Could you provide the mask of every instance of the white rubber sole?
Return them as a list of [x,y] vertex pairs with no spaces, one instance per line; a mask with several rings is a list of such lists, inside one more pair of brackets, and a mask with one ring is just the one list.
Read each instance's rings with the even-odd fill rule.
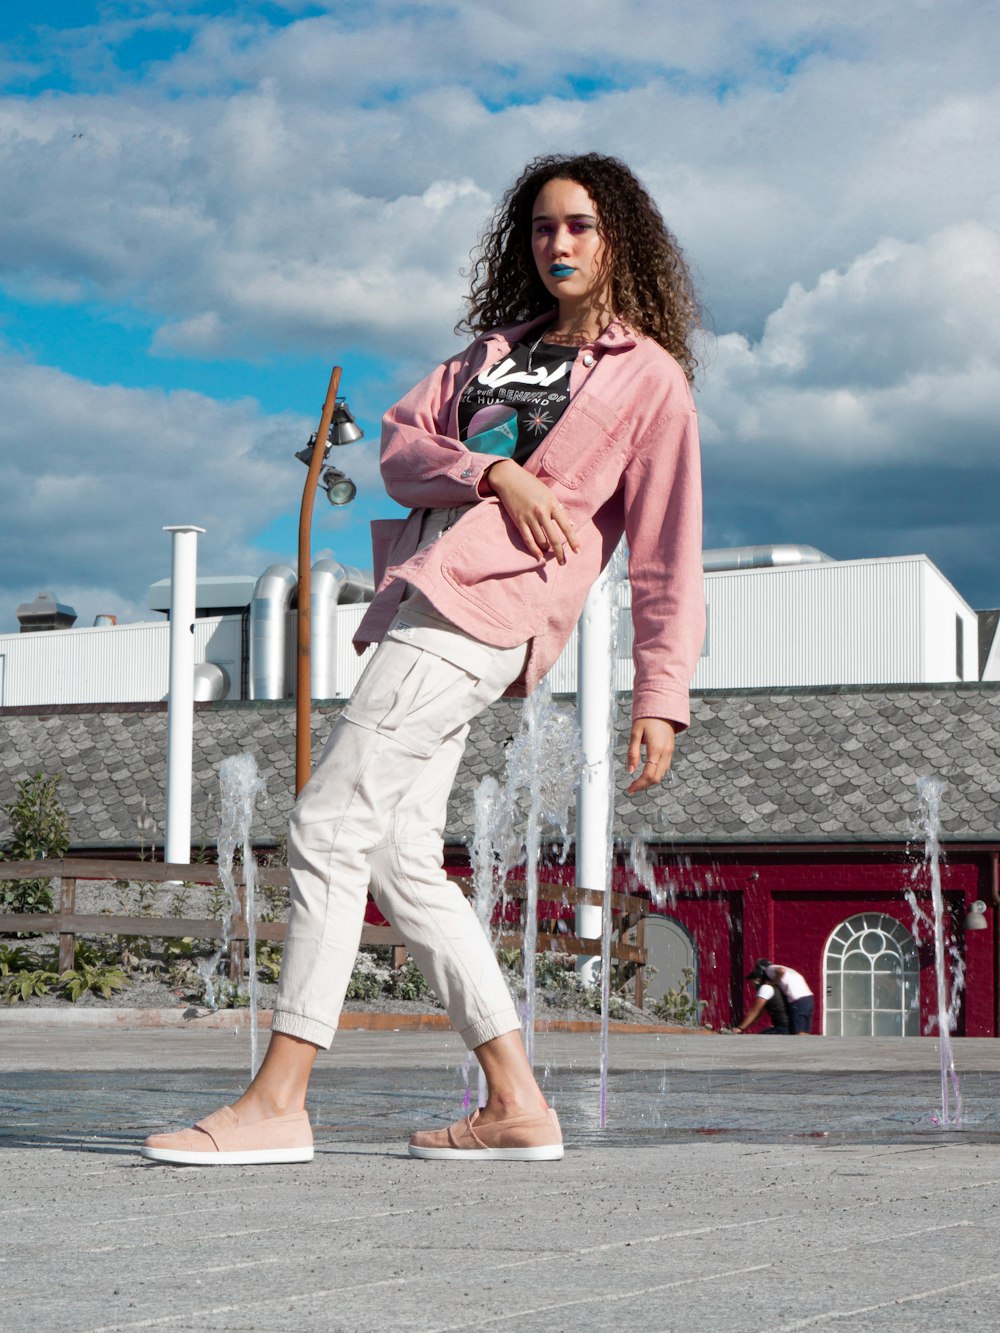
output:
[[143,1146],[139,1150],[142,1156],[153,1161],[179,1165],[199,1166],[250,1165],[293,1163],[302,1163],[312,1161],[314,1156],[314,1147],[309,1147],[227,1152],[211,1151],[202,1152],[152,1148]]
[[409,1154],[417,1158],[438,1160],[527,1161],[560,1160],[564,1157],[564,1149],[562,1144],[534,1147],[486,1148],[469,1149],[424,1147],[409,1145]]

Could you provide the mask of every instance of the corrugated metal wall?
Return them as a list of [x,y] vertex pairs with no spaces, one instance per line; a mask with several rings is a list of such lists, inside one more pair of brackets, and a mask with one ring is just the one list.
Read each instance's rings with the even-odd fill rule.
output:
[[[711,573],[705,579],[709,629],[693,686],[718,688],[957,681],[958,623],[963,625],[961,651],[965,680],[978,678],[977,616],[925,556],[916,556],[778,568]],[[165,698],[168,678],[168,624],[164,622],[0,637],[0,705],[149,701]],[[240,617],[231,616],[196,621],[195,658],[223,665],[231,679],[231,697],[239,697]],[[359,659],[350,642],[366,607],[354,604],[337,610],[335,697],[348,697],[371,652]],[[625,585],[620,596],[617,689],[628,691],[632,685],[630,591]],[[553,693],[572,694],[576,687],[576,632],[549,674]],[[296,655],[296,615],[289,612],[286,623],[286,697],[292,696]]]
[[694,681],[695,688],[718,688],[906,682],[922,679],[922,557],[905,558],[713,573],[706,576],[709,629],[707,653],[702,657]]
[[[169,672],[169,624],[165,621],[117,626],[10,635],[0,638],[0,655],[6,658],[0,706],[31,706],[66,703],[153,702],[166,698]],[[194,646],[196,663],[208,660],[223,666],[230,678],[232,697],[239,697],[240,617],[214,617],[195,621]]]
[[978,679],[978,617],[933,564],[926,560],[921,567],[924,606],[923,665],[922,679],[931,682]]

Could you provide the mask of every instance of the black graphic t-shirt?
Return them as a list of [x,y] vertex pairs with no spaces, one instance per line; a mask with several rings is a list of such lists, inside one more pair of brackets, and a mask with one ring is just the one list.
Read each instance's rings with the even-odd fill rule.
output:
[[459,437],[471,450],[511,458],[523,465],[562,415],[569,402],[569,378],[578,348],[548,343],[539,338],[514,344],[507,356],[470,380],[461,393],[459,404]]

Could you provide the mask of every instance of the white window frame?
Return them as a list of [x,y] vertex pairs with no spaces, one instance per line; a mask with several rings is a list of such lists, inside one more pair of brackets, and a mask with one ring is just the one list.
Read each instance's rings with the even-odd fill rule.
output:
[[920,1036],[920,965],[916,943],[910,931],[897,918],[880,912],[863,912],[841,921],[827,941],[823,957],[824,1005],[823,1032],[830,1036]]

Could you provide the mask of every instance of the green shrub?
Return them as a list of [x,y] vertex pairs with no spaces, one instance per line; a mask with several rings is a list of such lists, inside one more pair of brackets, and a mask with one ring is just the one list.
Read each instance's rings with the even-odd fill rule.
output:
[[649,1006],[652,1012],[664,1022],[685,1026],[698,1026],[703,1002],[692,997],[690,988],[694,975],[693,967],[685,967],[682,971],[682,980],[680,986],[665,992],[663,996]]
[[0,999],[7,1004],[13,1004],[37,996],[44,995],[59,984],[59,975],[53,970],[40,964],[40,960],[35,959],[39,966],[26,966],[12,970],[7,963],[0,961]]
[[78,960],[75,968],[64,971],[58,978],[59,992],[74,1003],[83,995],[89,993],[98,994],[109,999],[115,991],[125,989],[131,984],[129,978],[121,968],[101,962],[92,964]]
[[369,952],[361,951],[357,955],[346,995],[347,999],[370,1000],[391,992],[392,980],[392,970]]
[[[69,845],[69,822],[67,814],[58,797],[60,775],[48,776],[38,772],[15,783],[15,799],[1,807],[10,822],[11,833],[0,851],[0,860],[35,860],[63,857]],[[50,912],[53,906],[49,877],[33,880],[0,880],[0,913],[33,913]]]
[[407,958],[401,967],[394,970],[392,980],[392,993],[397,998],[406,1001],[416,1001],[426,998],[429,994],[428,984],[416,964],[411,958]]
[[257,943],[256,954],[256,959],[259,979],[270,984],[276,983],[279,977],[283,954],[283,947],[280,943],[268,941]]
[[0,999],[9,1005],[51,992],[74,1002],[87,992],[107,997],[131,984],[129,978],[118,963],[108,959],[105,950],[94,944],[82,941],[76,945],[73,968],[59,973],[57,953],[51,949],[43,953],[21,946],[0,946]]

